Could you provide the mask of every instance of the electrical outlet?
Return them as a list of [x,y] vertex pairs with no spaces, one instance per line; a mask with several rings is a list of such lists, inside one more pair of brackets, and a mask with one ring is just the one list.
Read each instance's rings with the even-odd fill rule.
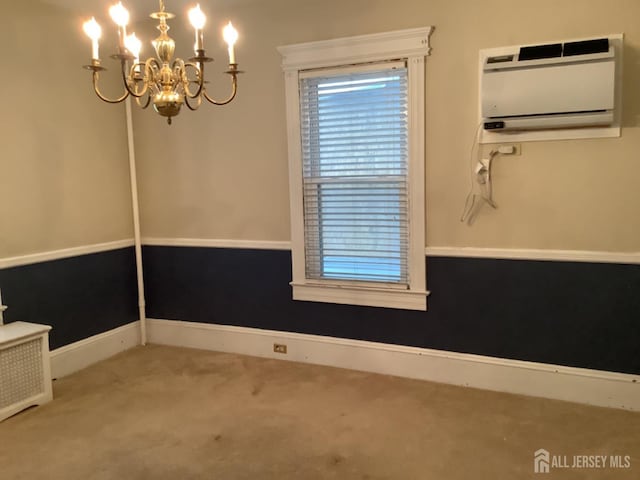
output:
[[287,346],[286,344],[282,344],[274,343],[273,346],[273,351],[276,353],[287,354]]
[[521,144],[500,144],[498,148],[501,149],[509,150],[510,148],[514,148],[513,149],[512,153],[508,153],[502,154],[506,156],[521,155]]

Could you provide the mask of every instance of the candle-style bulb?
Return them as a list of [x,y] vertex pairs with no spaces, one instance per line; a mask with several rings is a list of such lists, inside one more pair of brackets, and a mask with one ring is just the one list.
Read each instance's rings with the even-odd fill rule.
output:
[[200,8],[198,3],[194,8],[190,9],[188,13],[189,19],[193,27],[197,30],[202,30],[204,26],[206,21],[206,17]]
[[223,37],[225,41],[228,45],[229,64],[236,64],[234,45],[238,38],[238,33],[230,21],[223,30]]
[[140,52],[141,51],[142,43],[136,36],[134,32],[125,38],[125,45],[127,50],[138,60]]
[[86,21],[83,25],[83,29],[86,35],[92,40],[98,40],[101,36],[102,31],[100,26],[97,22],[93,16],[90,20]]
[[189,10],[188,15],[191,23],[195,30],[195,38],[194,51],[197,57],[199,55],[199,51],[204,49],[203,28],[206,21],[206,17],[200,8],[199,4],[193,8]]
[[86,34],[92,41],[92,59],[98,61],[99,59],[99,48],[98,41],[101,35],[101,27],[96,21],[94,17],[89,20],[83,23],[83,29]]
[[129,13],[125,7],[123,6],[121,2],[119,2],[109,8],[109,13],[114,22],[120,27],[124,27],[128,24],[129,20]]
[[223,38],[230,48],[235,44],[238,38],[238,33],[230,21],[223,30]]

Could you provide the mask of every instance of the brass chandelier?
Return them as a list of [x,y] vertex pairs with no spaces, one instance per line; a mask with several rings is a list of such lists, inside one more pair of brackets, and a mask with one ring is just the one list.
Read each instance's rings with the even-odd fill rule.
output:
[[100,63],[98,42],[101,35],[101,28],[94,18],[85,22],[83,28],[88,37],[92,40],[92,59],[90,64],[83,67],[92,71],[94,91],[101,100],[110,103],[121,103],[131,95],[139,106],[144,109],[152,103],[156,112],[167,118],[169,125],[174,116],[178,115],[184,103],[190,110],[197,110],[204,99],[215,105],[224,105],[229,103],[235,98],[237,91],[237,77],[240,73],[235,58],[234,45],[239,35],[230,22],[223,30],[223,36],[228,45],[229,64],[227,72],[231,77],[231,94],[226,100],[216,101],[207,94],[205,83],[204,64],[213,60],[205,55],[203,29],[206,18],[199,5],[189,10],[189,19],[195,30],[194,56],[186,61],[179,58],[173,59],[175,48],[175,42],[167,33],[169,29],[166,20],[174,18],[174,14],[165,11],[164,0],[159,0],[159,11],[152,13],[150,17],[159,21],[160,36],[152,41],[157,57],[151,57],[141,62],[139,58],[142,44],[135,34],[127,35],[126,27],[129,21],[129,13],[120,1],[109,9],[110,16],[118,27],[118,51],[110,57],[120,61],[124,91],[120,97],[111,99],[103,95],[98,86],[100,72],[106,70]]

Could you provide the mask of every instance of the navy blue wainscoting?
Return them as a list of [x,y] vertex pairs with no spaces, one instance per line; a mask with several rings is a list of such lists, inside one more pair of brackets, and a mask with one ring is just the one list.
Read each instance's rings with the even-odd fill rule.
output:
[[4,304],[10,307],[5,313],[5,322],[24,321],[51,325],[53,329],[50,333],[50,348],[54,349],[112,329],[137,320],[137,289],[134,250],[132,247],[9,268],[0,270],[0,284]]
[[372,341],[611,371],[640,374],[640,265],[432,257],[427,259],[428,286],[432,293],[428,301],[429,311],[423,312],[294,301],[291,300],[291,263],[289,251],[212,248],[146,246],[143,253],[146,284],[147,313],[149,317],[231,325]]

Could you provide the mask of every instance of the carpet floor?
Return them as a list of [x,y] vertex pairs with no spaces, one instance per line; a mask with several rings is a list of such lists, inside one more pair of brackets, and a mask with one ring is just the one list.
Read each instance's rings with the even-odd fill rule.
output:
[[[319,366],[181,348],[141,346],[54,382],[54,401],[44,406],[33,408],[0,423],[0,477],[4,480],[22,479],[150,479],[154,480],[215,479],[310,479],[437,479],[640,479],[640,413],[594,407]],[[603,468],[551,468],[550,474],[534,474],[534,452],[542,447],[572,466],[574,455],[603,455],[609,463]],[[619,456],[630,463],[630,468],[610,468],[609,456]]]

